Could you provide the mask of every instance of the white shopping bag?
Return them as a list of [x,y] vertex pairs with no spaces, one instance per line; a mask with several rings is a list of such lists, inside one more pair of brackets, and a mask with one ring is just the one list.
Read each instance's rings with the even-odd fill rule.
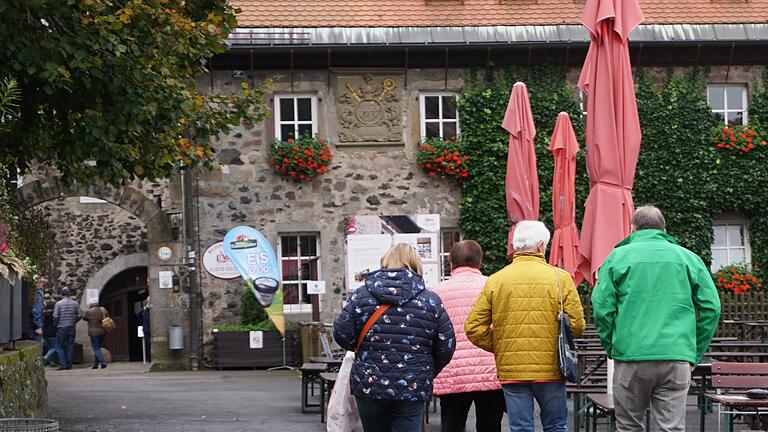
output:
[[337,379],[328,402],[327,413],[327,432],[351,432],[359,422],[359,416],[355,399],[350,390],[350,378],[352,366],[354,362],[355,356],[354,352],[348,351],[345,356],[340,367]]

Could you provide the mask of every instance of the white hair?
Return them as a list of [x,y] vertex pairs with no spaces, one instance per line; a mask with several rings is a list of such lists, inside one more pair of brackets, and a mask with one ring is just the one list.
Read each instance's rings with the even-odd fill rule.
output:
[[539,242],[543,242],[545,249],[550,240],[550,233],[546,226],[541,221],[527,220],[516,223],[512,244],[514,251],[531,250],[536,248]]

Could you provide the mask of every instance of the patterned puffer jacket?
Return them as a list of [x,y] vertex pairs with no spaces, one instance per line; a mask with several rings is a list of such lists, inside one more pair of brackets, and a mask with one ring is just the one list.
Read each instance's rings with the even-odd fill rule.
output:
[[450,362],[455,348],[455,339],[453,327],[438,295],[426,290],[422,277],[407,269],[382,269],[372,273],[367,277],[365,283],[352,294],[342,312],[335,320],[333,331],[336,342],[346,350],[354,350],[360,333],[368,319],[380,304],[392,304],[389,308],[377,321],[366,335],[357,354],[351,374],[350,383],[353,395],[381,399],[390,399],[412,401],[425,401],[431,398],[434,377]]

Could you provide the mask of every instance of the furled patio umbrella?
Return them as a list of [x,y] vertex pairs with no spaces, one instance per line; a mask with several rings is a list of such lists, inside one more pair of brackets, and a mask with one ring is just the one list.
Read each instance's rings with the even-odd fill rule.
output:
[[632,77],[628,47],[628,33],[644,19],[637,0],[587,0],[581,18],[582,24],[590,30],[591,42],[579,80],[579,86],[587,96],[586,143],[586,157],[591,189],[587,200],[579,247],[582,258],[579,268],[590,284],[594,284],[596,272],[615,245],[629,234],[631,217],[634,210],[632,191],[641,138],[641,134]]
[[539,189],[534,142],[536,132],[530,105],[527,89],[524,83],[518,82],[513,86],[502,124],[503,128],[509,132],[508,151],[505,185],[505,191],[507,212],[511,225],[508,234],[508,257],[513,254],[511,243],[515,224],[521,220],[537,220],[539,213]]
[[549,264],[562,268],[571,274],[576,285],[584,278],[577,269],[580,258],[578,246],[579,241],[578,232],[575,221],[575,185],[576,155],[579,150],[579,145],[568,113],[562,111],[558,116],[551,139],[550,148],[554,158],[553,194],[552,198],[554,229],[549,259]]

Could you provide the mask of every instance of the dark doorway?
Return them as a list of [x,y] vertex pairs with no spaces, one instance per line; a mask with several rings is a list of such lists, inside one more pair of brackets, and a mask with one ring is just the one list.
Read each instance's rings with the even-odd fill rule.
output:
[[137,330],[138,326],[136,315],[148,297],[147,267],[138,267],[123,271],[112,278],[104,287],[100,295],[100,304],[108,310],[116,324],[116,329],[107,335],[104,342],[104,347],[109,350],[114,361],[142,361],[142,349],[141,340],[138,336]]

